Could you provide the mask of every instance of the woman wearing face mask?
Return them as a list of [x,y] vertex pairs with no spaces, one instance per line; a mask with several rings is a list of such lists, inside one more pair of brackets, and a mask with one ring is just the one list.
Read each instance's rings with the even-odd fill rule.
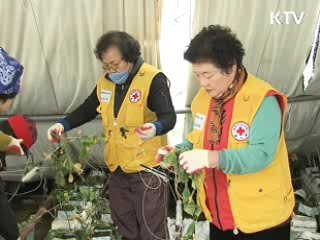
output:
[[69,115],[48,129],[48,140],[57,142],[62,133],[79,126],[93,119],[101,113],[106,138],[105,153],[105,161],[111,172],[109,184],[109,195],[113,222],[118,226],[123,239],[167,239],[166,220],[166,187],[160,179],[152,174],[145,172],[141,164],[148,167],[156,167],[160,164],[154,160],[158,147],[165,145],[167,141],[166,133],[174,127],[176,121],[176,117],[169,92],[168,85],[168,80],[164,74],[154,67],[144,62],[141,56],[140,44],[134,38],[127,33],[118,31],[112,31],[103,35],[98,39],[95,50],[96,57],[102,62],[105,72],[91,94],[82,105]]

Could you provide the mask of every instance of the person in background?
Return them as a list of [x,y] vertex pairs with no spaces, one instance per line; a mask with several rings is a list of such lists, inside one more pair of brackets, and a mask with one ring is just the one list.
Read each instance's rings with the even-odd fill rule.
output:
[[[34,139],[35,130],[31,128],[32,123],[22,116],[16,116],[0,123],[0,154],[1,158],[0,165],[0,171],[5,170],[5,155],[12,154],[20,156],[25,155],[25,152],[34,144],[36,137]],[[20,80],[23,73],[23,66],[13,58],[7,54],[3,48],[0,48],[0,114],[4,113],[11,107],[13,100],[20,90]],[[19,232],[14,213],[11,208],[6,197],[2,180],[0,179],[0,235],[7,240],[16,240],[19,236]]]
[[[277,239],[290,240],[290,222],[295,202],[288,160],[288,156],[283,127],[287,105],[287,97],[278,91],[267,83],[247,72],[242,62],[245,52],[240,42],[230,28],[217,25],[211,25],[202,29],[191,41],[184,54],[184,58],[192,64],[192,70],[201,87],[194,99],[191,106],[193,121],[193,129],[180,147],[191,149],[179,155],[179,161],[187,173],[191,174],[201,171],[205,174],[205,181],[201,187],[199,201],[203,212],[210,223],[210,239],[219,240],[270,240]],[[167,147],[159,149],[159,159],[171,150]]]
[[[4,49],[0,47],[0,115],[10,109],[13,102],[13,100],[20,90],[20,79],[23,73],[23,66],[13,58],[7,54],[7,53]],[[11,151],[16,152],[17,155],[24,155],[23,149],[22,149],[20,144],[22,140],[19,140],[7,135],[0,131],[0,151]]]
[[95,50],[96,57],[102,62],[105,72],[89,97],[74,111],[66,117],[48,129],[48,140],[53,141],[58,141],[61,134],[92,120],[101,113],[106,138],[105,153],[105,161],[111,172],[109,183],[109,195],[112,219],[118,227],[123,239],[149,240],[154,239],[167,239],[166,218],[167,205],[166,200],[166,186],[162,179],[151,173],[144,171],[146,167],[156,168],[160,165],[155,158],[158,148],[167,144],[167,138],[166,133],[174,127],[176,120],[176,116],[169,91],[167,77],[159,70],[143,61],[141,57],[141,50],[139,42],[126,32],[112,31],[103,35],[98,39]]

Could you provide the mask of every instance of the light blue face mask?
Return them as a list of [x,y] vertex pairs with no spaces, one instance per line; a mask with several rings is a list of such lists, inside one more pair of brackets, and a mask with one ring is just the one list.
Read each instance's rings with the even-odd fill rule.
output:
[[115,83],[115,84],[120,85],[124,84],[126,81],[129,75],[129,73],[127,72],[123,72],[119,73],[112,73],[108,74],[109,79]]

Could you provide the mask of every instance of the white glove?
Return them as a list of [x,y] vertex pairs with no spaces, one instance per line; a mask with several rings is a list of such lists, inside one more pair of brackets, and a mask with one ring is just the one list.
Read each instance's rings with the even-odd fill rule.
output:
[[21,143],[24,141],[21,139],[17,139],[10,136],[9,136],[11,139],[11,141],[8,146],[5,150],[5,151],[7,154],[11,154],[21,156],[25,155],[25,154],[21,146]]
[[209,168],[209,150],[200,149],[196,149],[196,150],[187,151],[180,154],[179,159],[180,160],[179,162],[181,166],[185,169],[188,174],[191,174],[196,171],[205,168]]
[[156,156],[156,160],[159,164],[160,163],[162,162],[164,157],[169,153],[174,150],[174,147],[172,147],[168,145],[160,148],[159,148]]
[[156,128],[154,124],[152,123],[145,123],[139,128],[135,130],[136,135],[141,139],[144,141],[146,141],[151,140],[154,136],[155,138],[156,132]]
[[53,125],[47,130],[47,136],[49,141],[54,142],[59,142],[60,140],[61,135],[64,133],[64,127],[61,123],[57,123]]

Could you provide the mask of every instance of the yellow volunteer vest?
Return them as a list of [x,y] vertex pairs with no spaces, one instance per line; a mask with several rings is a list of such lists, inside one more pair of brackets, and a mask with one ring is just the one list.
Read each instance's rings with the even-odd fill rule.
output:
[[104,153],[105,160],[111,172],[115,171],[119,166],[127,173],[137,172],[144,169],[139,165],[142,164],[151,167],[159,166],[155,159],[158,148],[167,144],[167,136],[163,135],[144,142],[133,132],[145,123],[157,121],[156,114],[148,108],[147,101],[151,84],[153,79],[160,71],[149,64],[144,63],[134,78],[119,111],[117,119],[114,116],[115,84],[106,79],[102,76],[97,85],[97,94],[100,104],[97,110],[101,114],[105,133],[106,141]]
[[[242,231],[246,233],[253,233],[273,227],[282,223],[288,219],[293,212],[294,202],[294,197],[289,166],[287,149],[285,141],[283,126],[282,131],[275,159],[271,165],[260,172],[252,174],[242,175],[227,174],[227,179],[229,183],[228,192],[233,215],[236,226]],[[238,149],[248,146],[248,140],[240,141],[236,140],[232,135],[232,126],[238,122],[245,122],[250,127],[259,108],[268,92],[274,91],[278,97],[282,98],[286,108],[287,104],[286,96],[278,92],[267,83],[256,78],[252,75],[248,73],[248,78],[235,98],[234,106],[228,140],[228,149]],[[191,106],[194,122],[196,122],[196,117],[203,116],[207,116],[211,98],[202,87],[193,101]],[[203,129],[195,128],[188,136],[188,140],[193,144],[194,148],[203,149],[205,124]],[[205,185],[201,185],[199,196],[199,202],[206,217],[211,222],[212,218],[206,203]],[[283,113],[282,125],[284,125],[285,109],[282,109]]]

